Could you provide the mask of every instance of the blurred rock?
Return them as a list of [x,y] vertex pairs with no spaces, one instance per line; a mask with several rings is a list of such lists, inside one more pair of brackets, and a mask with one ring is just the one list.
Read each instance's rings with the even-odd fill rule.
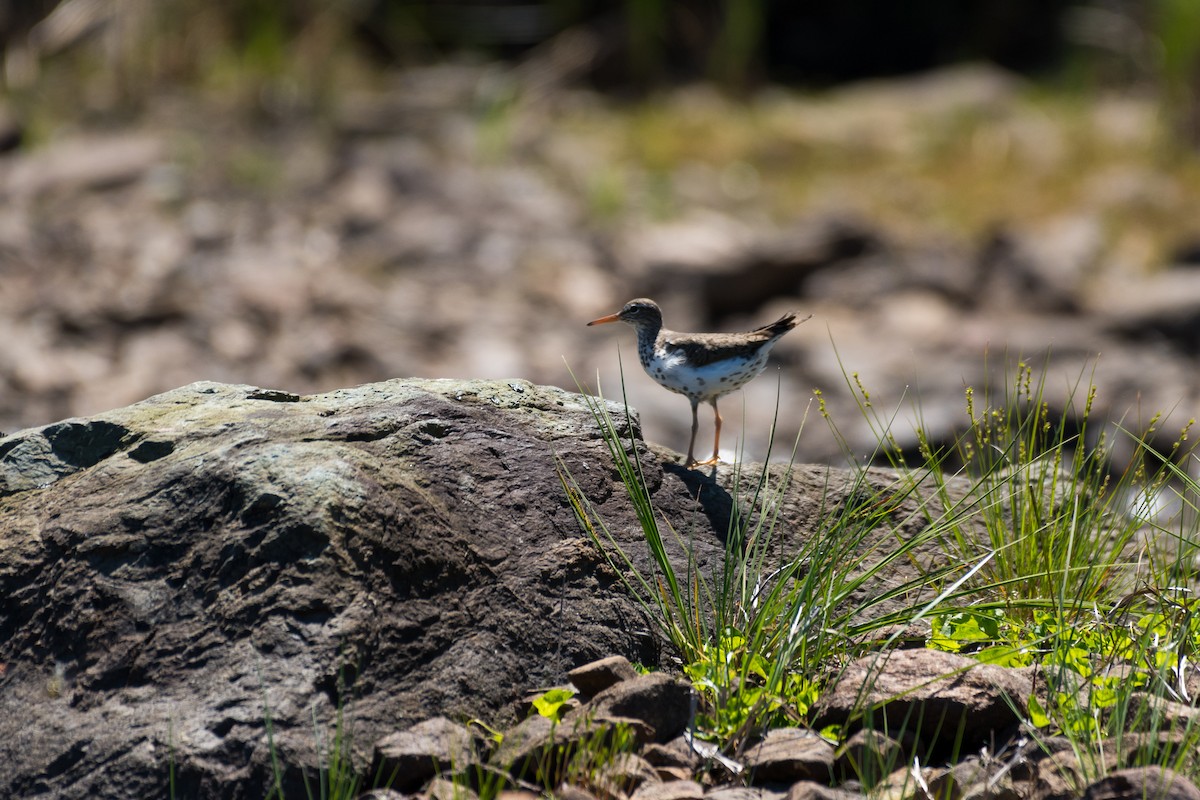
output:
[[42,150],[20,156],[7,164],[0,174],[0,196],[24,196],[112,188],[138,180],[147,174],[165,155],[165,145],[157,135],[145,133],[124,133],[107,136],[92,135],[55,142]]
[[0,103],[0,154],[9,153],[19,148],[23,140],[25,132],[24,127],[19,121],[17,116],[7,104]]
[[[1127,236],[1114,254],[1107,214],[1159,214],[1177,207],[1185,185],[1163,172],[1121,162],[1091,176],[1087,204],[1075,215],[951,236],[943,226],[907,232],[861,216],[862,203],[838,200],[857,183],[814,186],[810,214],[775,218],[763,171],[775,159],[814,158],[827,145],[852,163],[873,148],[896,150],[916,166],[959,114],[995,119],[970,146],[997,149],[1049,170],[1066,157],[1060,126],[1043,115],[1012,112],[1017,83],[1007,74],[981,67],[849,87],[817,96],[767,89],[743,108],[709,87],[690,87],[670,95],[675,112],[723,115],[749,108],[775,136],[761,159],[698,159],[666,175],[638,173],[623,166],[628,148],[660,145],[609,136],[610,99],[585,91],[547,88],[534,98],[519,94],[526,73],[463,63],[410,71],[338,98],[327,131],[298,118],[285,131],[207,112],[203,104],[164,100],[125,128],[90,126],[0,159],[0,332],[10,344],[0,355],[0,430],[117,406],[198,378],[270,384],[306,393],[399,376],[524,378],[573,389],[578,381],[630,398],[656,440],[680,448],[690,434],[687,402],[660,389],[639,372],[627,332],[599,333],[583,324],[639,294],[656,298],[676,330],[744,331],[794,308],[815,320],[775,349],[769,374],[725,401],[727,459],[764,457],[773,423],[780,443],[799,438],[798,459],[840,462],[875,450],[877,429],[863,417],[851,387],[857,375],[881,407],[896,408],[893,435],[909,444],[918,401],[926,431],[949,443],[962,427],[963,386],[998,386],[1016,358],[1047,367],[1048,378],[1078,380],[1098,357],[1101,411],[1115,420],[1147,406],[1200,417],[1200,370],[1180,369],[1196,359],[1200,302],[1185,279],[1132,272],[1122,263],[1149,247]],[[1143,145],[1147,105],[1127,99],[1097,106],[1098,136]],[[842,437],[804,420],[818,388]],[[553,127],[553,115],[566,108],[597,124],[567,131]],[[654,206],[656,180],[665,181],[672,206]],[[880,205],[918,201],[901,195],[874,199]],[[1056,391],[1050,406],[1065,409],[1070,398]],[[1185,233],[1175,259],[1188,259]]]
[[1083,264],[1065,254],[1053,253],[1047,258],[1042,257],[1021,238],[1004,231],[996,231],[984,245],[979,255],[976,267],[978,275],[975,297],[977,303],[994,308],[1011,308],[1023,311],[1069,314],[1078,311],[1081,273]]
[[860,223],[833,217],[797,221],[789,230],[777,233],[751,229],[731,218],[709,214],[688,221],[647,229],[634,245],[629,257],[644,265],[637,294],[656,297],[684,294],[703,310],[703,322],[710,325],[729,317],[752,313],[779,295],[805,296],[804,283],[820,271],[836,269],[880,246],[872,232]]

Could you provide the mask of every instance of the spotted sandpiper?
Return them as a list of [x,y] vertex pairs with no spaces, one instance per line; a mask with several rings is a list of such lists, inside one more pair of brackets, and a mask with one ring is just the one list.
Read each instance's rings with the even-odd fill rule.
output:
[[[588,322],[589,326],[620,321],[633,326],[637,330],[639,358],[646,372],[663,387],[687,397],[691,403],[692,427],[686,466],[690,468],[717,464],[722,418],[717,407],[718,399],[746,384],[764,370],[770,350],[781,337],[809,317],[800,320],[795,313],[787,313],[778,320],[765,326],[742,333],[680,333],[663,328],[661,308],[652,300],[641,298],[629,301],[619,312]],[[712,458],[698,463],[693,455],[698,425],[697,409],[701,401],[708,401],[713,407],[715,419],[714,449]]]

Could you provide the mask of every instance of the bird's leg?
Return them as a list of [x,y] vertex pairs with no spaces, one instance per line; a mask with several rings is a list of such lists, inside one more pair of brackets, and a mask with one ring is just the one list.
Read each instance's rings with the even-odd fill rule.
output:
[[692,422],[691,435],[686,463],[686,467],[691,468],[697,464],[693,454],[695,441],[698,429],[698,418],[697,414],[698,408],[698,400],[691,399]]
[[714,412],[715,427],[714,436],[714,447],[712,461],[714,464],[718,462],[719,442],[722,424],[722,418],[719,412],[717,404],[717,398],[714,397],[711,402]]
[[722,423],[722,419],[717,406],[717,398],[713,398],[710,402],[714,411],[714,422],[715,426],[714,437],[714,447],[711,459],[701,462],[695,464],[695,466],[707,466],[719,464],[719,440]]

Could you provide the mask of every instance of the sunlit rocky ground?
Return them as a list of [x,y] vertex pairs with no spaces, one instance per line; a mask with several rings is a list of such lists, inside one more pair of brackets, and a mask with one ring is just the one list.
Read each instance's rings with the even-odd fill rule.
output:
[[[7,431],[115,407],[191,381],[209,379],[308,392],[402,376],[520,378],[574,389],[577,380],[612,397],[621,393],[620,355],[629,402],[642,412],[647,438],[685,450],[690,420],[686,401],[653,385],[636,364],[632,330],[583,325],[635,296],[650,295],[664,307],[668,326],[683,330],[736,330],[762,324],[793,308],[815,316],[776,348],[775,369],[723,403],[729,456],[763,457],[774,417],[779,417],[775,456],[786,457],[801,426],[799,458],[828,461],[869,454],[889,420],[901,445],[912,443],[914,424],[945,440],[966,420],[964,386],[1004,388],[1006,366],[1023,357],[1042,375],[1053,407],[1080,404],[1089,381],[1098,385],[1097,413],[1135,429],[1163,410],[1165,443],[1200,409],[1195,352],[1200,340],[1200,158],[1171,141],[1159,104],[1150,96],[1084,96],[1032,86],[992,68],[972,67],[814,94],[770,87],[737,102],[701,85],[625,102],[557,84],[535,68],[476,64],[415,70],[346,88],[315,113],[266,115],[224,105],[210,93],[178,91],[150,98],[136,113],[42,120],[24,148],[0,157],[0,429]],[[819,390],[846,446],[817,413],[813,390]],[[704,416],[700,452],[712,433]],[[870,393],[865,413],[856,381]]]

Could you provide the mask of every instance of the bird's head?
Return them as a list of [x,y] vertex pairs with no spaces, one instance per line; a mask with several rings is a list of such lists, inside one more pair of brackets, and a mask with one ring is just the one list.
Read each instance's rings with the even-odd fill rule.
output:
[[643,329],[657,331],[662,325],[662,316],[660,308],[654,301],[644,298],[638,298],[625,304],[619,312],[588,322],[589,326],[620,321],[631,325],[639,330]]

